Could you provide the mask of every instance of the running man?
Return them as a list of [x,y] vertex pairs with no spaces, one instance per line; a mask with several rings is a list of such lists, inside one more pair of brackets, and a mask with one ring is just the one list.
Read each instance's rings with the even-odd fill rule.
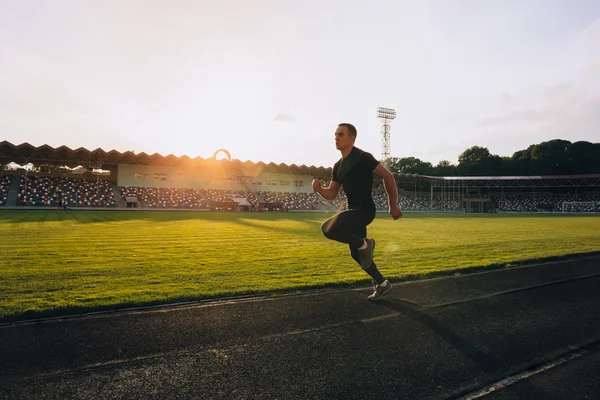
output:
[[350,123],[340,123],[337,128],[335,135],[336,148],[341,152],[342,158],[334,164],[331,181],[328,187],[324,187],[316,177],[312,182],[313,189],[327,200],[332,201],[336,199],[342,187],[347,195],[347,209],[338,213],[324,222],[321,226],[322,233],[329,239],[348,244],[350,249],[351,256],[376,283],[374,291],[367,299],[374,301],[380,300],[392,287],[391,283],[383,277],[373,260],[375,245],[375,240],[367,237],[367,226],[375,219],[376,207],[372,197],[373,179],[373,173],[383,179],[388,198],[389,214],[396,220],[402,216],[402,212],[398,204],[398,194],[395,180],[393,175],[369,153],[354,146],[358,130]]

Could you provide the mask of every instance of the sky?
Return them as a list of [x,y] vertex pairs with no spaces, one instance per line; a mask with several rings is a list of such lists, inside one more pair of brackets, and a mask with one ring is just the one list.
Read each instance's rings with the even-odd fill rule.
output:
[[594,0],[245,0],[96,0],[0,0],[0,141],[80,148],[210,157],[219,149],[228,149],[233,159],[330,167],[340,156],[333,143],[337,123],[350,122],[358,128],[356,146],[381,159],[382,145],[381,120],[377,120],[376,107],[394,108],[398,116],[391,123],[390,156],[415,157],[437,164],[441,159],[456,163],[461,152],[474,145],[487,147],[493,155],[508,156],[530,145],[553,139],[600,142],[600,1]]

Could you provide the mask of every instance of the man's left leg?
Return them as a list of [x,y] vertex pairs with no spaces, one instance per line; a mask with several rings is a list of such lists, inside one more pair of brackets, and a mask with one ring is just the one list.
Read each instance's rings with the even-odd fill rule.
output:
[[[372,279],[375,283],[374,292],[367,298],[373,301],[380,300],[392,287],[391,283],[387,280],[386,280],[378,269],[374,261],[372,261],[369,267],[365,271]],[[352,258],[361,266],[360,250],[356,247],[349,246]],[[353,233],[361,237],[366,237],[367,233],[366,226],[361,226]]]
[[[374,283],[378,284],[384,283],[385,279],[377,268],[374,260],[369,267],[364,271],[376,282]],[[360,266],[361,264],[359,249],[350,247],[351,256]]]

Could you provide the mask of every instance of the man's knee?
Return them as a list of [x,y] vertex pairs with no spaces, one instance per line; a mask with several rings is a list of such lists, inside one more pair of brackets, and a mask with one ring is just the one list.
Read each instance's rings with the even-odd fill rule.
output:
[[329,239],[333,239],[333,224],[330,223],[330,221],[325,221],[321,226],[321,230],[324,236]]

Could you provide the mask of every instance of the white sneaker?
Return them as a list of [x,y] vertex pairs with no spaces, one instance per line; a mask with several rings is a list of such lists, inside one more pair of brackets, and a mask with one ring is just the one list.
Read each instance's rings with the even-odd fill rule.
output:
[[392,289],[392,284],[387,280],[386,280],[381,284],[379,284],[374,287],[374,291],[368,298],[368,300],[372,301],[376,301],[381,300],[384,295]]

